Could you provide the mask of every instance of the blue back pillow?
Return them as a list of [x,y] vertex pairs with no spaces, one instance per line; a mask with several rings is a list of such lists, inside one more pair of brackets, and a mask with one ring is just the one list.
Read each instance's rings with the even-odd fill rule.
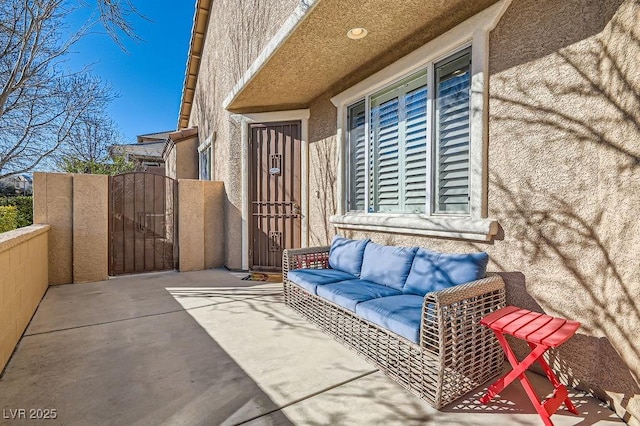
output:
[[402,290],[413,263],[417,247],[410,248],[380,245],[370,241],[365,248],[362,266],[361,278],[368,281],[394,288],[398,290]]
[[416,294],[422,296],[429,292],[440,290],[457,285],[480,279],[485,277],[488,260],[488,254],[484,252],[465,254],[453,254],[434,252],[420,248],[416,254],[410,272],[403,290],[405,294]]
[[336,235],[333,239],[329,253],[329,264],[331,268],[351,274],[357,277],[360,276],[364,252],[366,246],[370,240],[352,240]]

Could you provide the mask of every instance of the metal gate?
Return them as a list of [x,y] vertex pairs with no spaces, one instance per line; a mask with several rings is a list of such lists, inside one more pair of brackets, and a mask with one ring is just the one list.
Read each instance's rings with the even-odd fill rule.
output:
[[177,181],[168,177],[150,173],[134,172],[109,177],[109,275],[117,275],[176,269],[177,265]]
[[281,270],[283,249],[300,248],[301,236],[301,213],[300,208],[301,186],[301,123],[297,121],[293,122],[258,124],[252,124],[250,128],[250,155],[251,185],[250,198],[252,215],[250,230],[251,245],[249,259],[251,268],[258,270]]

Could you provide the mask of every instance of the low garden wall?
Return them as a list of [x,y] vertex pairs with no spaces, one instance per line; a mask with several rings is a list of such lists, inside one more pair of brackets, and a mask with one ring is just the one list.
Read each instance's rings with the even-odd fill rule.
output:
[[2,371],[46,291],[48,284],[48,241],[49,225],[33,225],[0,234],[0,371]]

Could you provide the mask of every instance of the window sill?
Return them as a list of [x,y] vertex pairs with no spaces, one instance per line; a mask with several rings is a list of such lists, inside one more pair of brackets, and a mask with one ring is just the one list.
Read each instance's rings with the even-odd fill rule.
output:
[[346,229],[397,233],[480,241],[490,241],[497,235],[499,228],[498,222],[492,219],[474,219],[467,217],[438,217],[415,214],[380,214],[351,213],[343,215],[334,215],[329,218],[330,223],[340,229]]

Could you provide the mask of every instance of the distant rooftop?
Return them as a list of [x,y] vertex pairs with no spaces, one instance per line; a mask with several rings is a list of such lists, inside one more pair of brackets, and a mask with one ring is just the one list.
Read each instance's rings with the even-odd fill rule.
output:
[[137,143],[143,143],[159,141],[166,141],[169,137],[170,134],[174,132],[174,130],[169,130],[167,131],[154,133],[139,135],[137,137]]

